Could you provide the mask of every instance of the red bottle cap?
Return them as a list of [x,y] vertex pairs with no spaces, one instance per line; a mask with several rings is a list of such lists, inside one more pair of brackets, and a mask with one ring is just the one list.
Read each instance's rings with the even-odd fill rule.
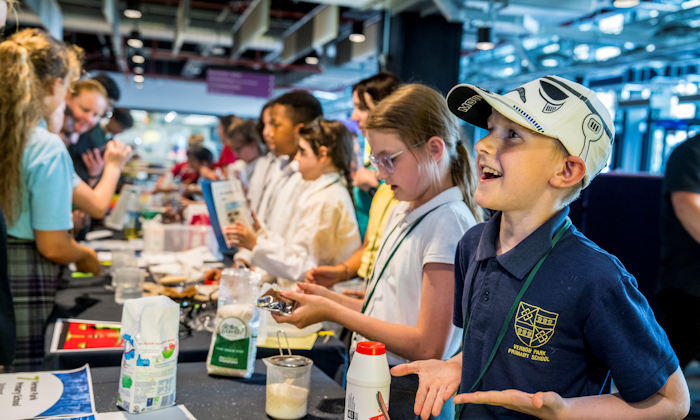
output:
[[368,355],[382,355],[386,353],[386,348],[384,343],[372,341],[364,341],[358,343],[356,347],[356,352],[361,354]]

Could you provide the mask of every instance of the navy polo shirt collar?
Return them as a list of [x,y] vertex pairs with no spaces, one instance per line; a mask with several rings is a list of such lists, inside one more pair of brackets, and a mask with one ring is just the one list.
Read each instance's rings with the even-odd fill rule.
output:
[[512,249],[501,255],[496,255],[496,243],[499,233],[502,212],[496,213],[486,224],[482,233],[475,255],[476,262],[495,257],[498,263],[512,275],[518,279],[522,280],[551,246],[551,241],[557,229],[561,226],[569,212],[568,206],[559,211]]

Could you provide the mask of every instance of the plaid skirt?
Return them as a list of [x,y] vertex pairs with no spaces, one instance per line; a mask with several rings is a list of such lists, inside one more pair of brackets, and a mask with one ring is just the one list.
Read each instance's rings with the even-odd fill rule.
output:
[[65,266],[57,264],[40,255],[34,241],[8,237],[8,273],[15,311],[16,329],[16,353],[13,369],[30,369],[40,367],[44,357],[44,337],[48,319],[53,309],[56,291]]

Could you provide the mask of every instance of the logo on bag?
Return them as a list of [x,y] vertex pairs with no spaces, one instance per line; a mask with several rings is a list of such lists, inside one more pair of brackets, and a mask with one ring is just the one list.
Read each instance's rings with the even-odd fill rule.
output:
[[514,326],[516,335],[523,344],[531,348],[537,348],[547,343],[553,335],[559,314],[553,312],[547,311],[539,307],[524,302],[520,302],[516,313]]
[[227,318],[221,321],[219,325],[219,335],[225,339],[231,341],[239,340],[244,338],[248,335],[246,333],[247,331],[246,326],[241,320],[237,318],[231,317],[232,318]]

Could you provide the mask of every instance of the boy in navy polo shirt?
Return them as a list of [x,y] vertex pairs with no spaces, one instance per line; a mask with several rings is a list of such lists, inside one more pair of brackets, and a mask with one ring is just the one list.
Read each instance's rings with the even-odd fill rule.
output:
[[[599,248],[569,224],[567,207],[606,165],[610,154],[614,128],[610,115],[592,91],[576,83],[552,75],[528,83],[502,96],[465,84],[454,87],[446,98],[453,113],[467,122],[489,130],[489,134],[476,144],[480,179],[474,197],[482,207],[499,211],[488,221],[468,230],[458,245],[455,266],[455,301],[453,323],[464,328],[463,351],[448,361],[430,360],[395,366],[392,375],[418,374],[420,379],[414,410],[424,419],[440,413],[443,403],[459,390],[454,400],[461,418],[547,418],[638,419],[683,418],[689,410],[689,393],[676,357],[632,275],[627,272],[618,259]],[[612,379],[620,393],[610,394]]]

